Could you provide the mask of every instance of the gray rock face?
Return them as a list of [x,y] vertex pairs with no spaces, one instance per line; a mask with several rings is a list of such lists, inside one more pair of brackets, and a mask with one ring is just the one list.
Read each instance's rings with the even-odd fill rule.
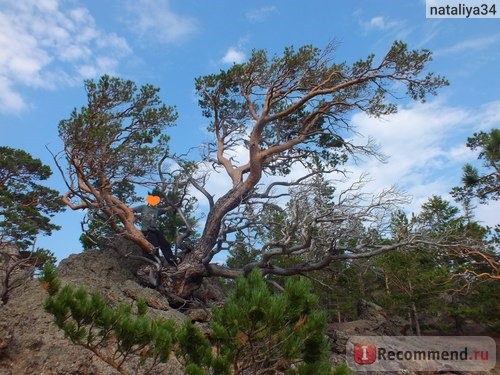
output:
[[[368,301],[360,300],[357,306],[359,320],[349,322],[339,323],[330,323],[328,333],[332,347],[332,354],[331,359],[333,363],[344,363],[346,358],[346,344],[350,337],[355,336],[371,336],[386,335],[393,336],[406,335],[410,325],[404,319],[397,317],[388,317],[384,309],[380,306]],[[371,375],[395,375],[398,373],[384,372],[378,373],[376,372],[370,372]],[[413,372],[406,372],[402,371],[403,374],[413,375]]]
[[[35,375],[75,374],[79,375],[118,374],[116,370],[107,365],[86,349],[72,344],[54,324],[52,316],[46,313],[43,307],[47,294],[37,280],[30,280],[23,286],[14,291],[8,304],[0,307],[0,374],[12,375],[23,374]],[[164,296],[152,289],[139,285],[133,272],[141,265],[140,261],[124,258],[111,248],[100,251],[86,251],[80,254],[75,254],[60,262],[59,273],[62,282],[84,287],[90,291],[99,291],[110,304],[132,303],[139,298],[144,299],[148,306],[148,315],[154,318],[174,319],[179,322],[189,319],[183,314],[170,308]],[[153,373],[178,375],[183,374],[180,364],[174,358],[170,363],[161,366]]]
[[386,320],[387,317],[382,307],[372,302],[361,299],[358,302],[357,307],[358,317],[359,319],[376,320],[376,321],[381,320]]
[[333,323],[329,325],[329,336],[331,339],[333,352],[341,354],[345,354],[346,350],[346,344],[350,336],[374,336],[381,335],[396,336],[408,334],[409,323],[400,317],[388,317],[383,308],[369,301],[361,300],[358,303],[358,315],[359,319],[355,321],[342,323]]

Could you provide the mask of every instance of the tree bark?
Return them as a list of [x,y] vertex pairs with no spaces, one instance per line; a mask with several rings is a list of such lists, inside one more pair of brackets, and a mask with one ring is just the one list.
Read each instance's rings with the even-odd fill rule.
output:
[[193,293],[196,290],[201,286],[204,276],[206,276],[206,268],[202,263],[197,261],[194,255],[189,254],[178,266],[176,271],[171,273],[162,274],[162,279],[161,281],[164,288],[179,297],[185,299],[190,297]]
[[[411,304],[411,309],[413,317],[415,324],[415,328],[416,334],[417,336],[421,336],[421,333],[419,319],[417,310],[416,305],[414,301],[412,301]],[[413,296],[413,289],[412,284],[410,279],[408,279],[409,291],[412,298]]]
[[411,307],[415,325],[416,336],[421,336],[421,332],[419,320],[418,314],[416,306],[414,302],[413,301]]
[[[198,243],[194,246],[194,250],[186,255],[177,268],[178,272],[170,276],[167,281],[162,281],[163,286],[169,287],[171,292],[182,298],[187,298],[201,285],[204,277],[210,275],[210,268],[209,264],[213,256],[212,251],[218,239],[222,222],[226,214],[236,208],[247,198],[249,194],[260,180],[262,173],[261,166],[255,172],[251,171],[246,180],[235,184],[231,190],[215,202],[208,214],[203,233]],[[251,152],[251,160],[256,159],[254,164],[261,165],[260,155]]]
[[208,215],[204,230],[200,240],[194,247],[193,251],[187,254],[177,268],[177,272],[169,276],[168,280],[162,281],[163,285],[176,295],[182,298],[188,298],[195,290],[201,286],[204,277],[209,275],[209,263],[212,258],[212,250],[217,241],[224,216],[239,205],[241,201],[249,192],[244,188],[246,184],[239,184],[216,202]]

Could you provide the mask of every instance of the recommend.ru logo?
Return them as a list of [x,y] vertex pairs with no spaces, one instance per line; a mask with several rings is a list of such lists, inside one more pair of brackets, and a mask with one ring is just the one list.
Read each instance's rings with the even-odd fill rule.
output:
[[484,336],[353,336],[348,340],[346,350],[348,365],[356,371],[399,371],[403,370],[420,371],[488,371],[494,368],[496,363],[496,345],[492,338]]

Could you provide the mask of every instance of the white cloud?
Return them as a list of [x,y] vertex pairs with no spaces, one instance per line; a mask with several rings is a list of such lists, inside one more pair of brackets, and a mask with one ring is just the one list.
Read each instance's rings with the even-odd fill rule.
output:
[[500,33],[491,35],[477,38],[473,38],[462,41],[451,46],[443,49],[438,50],[433,54],[436,56],[459,53],[465,53],[469,54],[475,50],[483,50],[487,48],[490,48],[494,45],[500,43]]
[[20,112],[28,106],[25,101],[19,93],[12,89],[11,84],[8,79],[4,77],[0,77],[0,113],[4,108],[12,112]]
[[244,62],[246,58],[246,56],[244,52],[240,50],[233,47],[230,47],[225,54],[221,60],[221,62],[227,64],[231,64],[235,63],[238,64]]
[[[456,161],[465,163],[470,160],[471,156],[471,150],[466,146],[465,141],[466,141],[464,138],[464,143],[451,147],[448,152],[451,158]],[[469,135],[472,136],[472,134]]]
[[377,43],[381,46],[386,46],[387,40],[406,40],[412,31],[405,20],[399,19],[395,19],[379,15],[367,19],[361,16],[361,11],[353,13],[358,18],[358,22],[365,35],[373,34],[374,35],[384,35]]
[[[411,195],[414,199],[409,210],[417,212],[421,204],[433,195],[439,195],[451,200],[449,193],[452,187],[460,184],[463,163],[474,160],[478,155],[465,146],[466,139],[476,131],[484,129],[484,123],[488,123],[490,127],[500,125],[500,116],[493,117],[495,110],[500,109],[500,102],[490,102],[480,108],[466,109],[449,106],[440,101],[424,104],[418,104],[402,109],[398,113],[383,120],[370,118],[361,114],[353,116],[352,123],[360,134],[373,137],[380,145],[383,153],[390,156],[386,164],[371,159],[349,168],[355,176],[367,171],[374,179],[366,188],[371,191],[379,191],[386,187],[396,185]],[[487,221],[493,219],[490,215],[482,220]]]
[[444,107],[437,103],[422,105],[400,110],[397,114],[384,119],[377,119],[368,117],[362,114],[355,115],[352,120],[358,132],[367,137],[372,137],[380,144],[382,153],[390,157],[385,165],[370,159],[363,167],[367,167],[373,171],[378,180],[396,183],[408,180],[411,184],[422,183],[430,163],[436,164],[440,157],[445,155],[443,148],[447,132],[469,123],[470,114],[460,109]]
[[377,28],[382,29],[386,28],[386,23],[384,19],[384,17],[380,16],[376,16],[378,17],[374,17],[368,22],[367,27],[370,28]]
[[93,18],[87,9],[81,7],[65,8],[60,0],[26,0],[23,1],[2,2],[2,9],[0,13],[0,64],[0,112],[18,112],[28,107],[21,93],[23,87],[30,87],[50,89],[60,84],[79,84],[83,79],[104,73],[114,73],[120,58],[132,52],[126,41],[115,34],[108,34],[97,28]]
[[245,15],[248,20],[252,22],[262,22],[272,14],[272,13],[277,12],[277,7],[275,6],[265,6],[258,8],[250,9]]
[[490,201],[489,204],[478,204],[475,211],[475,217],[481,224],[490,226],[490,227],[494,228],[495,224],[499,224],[498,213],[500,210],[500,201]]
[[364,28],[368,31],[379,29],[380,30],[391,30],[399,28],[403,25],[403,22],[389,19],[387,17],[381,16],[374,16],[376,17],[372,17],[369,21],[363,23]]
[[478,130],[488,130],[495,127],[500,127],[500,100],[490,102],[481,107],[480,112],[476,115],[476,119]]
[[127,9],[130,13],[129,22],[132,31],[143,38],[153,38],[161,43],[175,43],[183,40],[197,31],[198,27],[198,21],[194,18],[180,15],[173,12],[170,8],[168,0],[161,1],[153,0],[135,0],[127,2]]

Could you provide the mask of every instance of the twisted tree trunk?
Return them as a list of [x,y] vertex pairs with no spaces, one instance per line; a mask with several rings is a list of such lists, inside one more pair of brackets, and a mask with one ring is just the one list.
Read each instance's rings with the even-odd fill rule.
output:
[[204,277],[209,276],[211,268],[209,264],[213,256],[212,251],[217,242],[223,218],[229,212],[238,206],[243,198],[247,195],[251,188],[245,183],[235,187],[217,201],[209,212],[203,233],[200,239],[195,245],[193,250],[185,255],[181,262],[177,267],[177,271],[166,278],[162,283],[172,293],[182,298],[186,298],[192,295],[193,292],[201,286]]

